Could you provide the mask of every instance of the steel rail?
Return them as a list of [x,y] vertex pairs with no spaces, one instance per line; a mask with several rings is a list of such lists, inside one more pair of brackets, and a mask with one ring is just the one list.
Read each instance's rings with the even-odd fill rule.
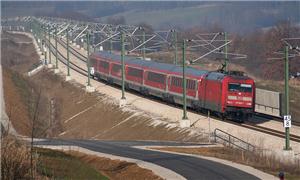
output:
[[[84,69],[70,61],[70,64],[73,66],[70,66],[70,68],[79,73],[85,76],[87,76],[87,70]],[[59,56],[58,59],[61,62],[65,65],[67,65],[67,58],[59,51],[57,51]],[[53,54],[55,54],[55,47],[51,42],[50,45],[51,43],[51,47],[50,49]],[[46,43],[49,47],[49,43],[47,42]],[[78,69],[75,69],[76,68]]]

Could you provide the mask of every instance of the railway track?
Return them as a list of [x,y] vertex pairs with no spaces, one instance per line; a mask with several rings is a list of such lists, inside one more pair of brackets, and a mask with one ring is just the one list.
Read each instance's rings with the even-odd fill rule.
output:
[[[285,138],[285,133],[277,130],[260,126],[257,125],[249,122],[245,123],[237,123],[232,121],[226,120],[225,121],[225,122],[237,125],[238,126],[239,126],[250,129],[267,134],[278,137],[283,138]],[[81,74],[82,75],[87,76],[87,71],[80,67],[76,65],[70,61],[70,63],[72,66],[70,68],[75,71]],[[86,62],[83,58],[82,59],[83,55],[76,51],[75,49],[71,48],[71,53],[80,60],[86,63]],[[300,144],[300,136],[292,134],[290,134],[290,140],[292,141],[299,142]],[[65,60],[60,60],[63,64],[67,65],[66,61],[67,61],[65,57],[58,51],[58,55]],[[151,100],[155,100],[156,102],[163,103],[167,105],[169,105],[171,104],[162,101],[157,98],[151,98]],[[55,53],[55,49],[53,44],[51,42],[51,50],[53,54]],[[195,110],[190,109],[187,111],[195,113],[199,113],[199,112]],[[132,92],[135,94],[144,97],[143,95],[136,93],[138,92]],[[174,107],[178,109],[182,109],[175,105],[172,105]],[[64,44],[64,45],[60,43],[64,48],[66,48],[66,44]],[[221,120],[220,118],[216,117],[216,119]],[[207,114],[201,114],[205,116]],[[119,88],[121,87],[113,86]],[[276,121],[280,121],[279,119]]]
[[[251,122],[239,123],[233,121],[227,120],[223,120],[227,123],[233,124],[238,126],[253,130],[267,134],[278,137],[283,138],[285,138],[285,132],[279,131],[275,129],[264,127],[263,127]],[[290,134],[290,140],[300,143],[300,136],[294,134]],[[222,121],[222,120],[221,118],[216,117],[216,119]]]
[[[264,114],[259,113],[255,113],[254,116],[261,118],[262,118],[269,121],[270,120],[278,122],[283,123],[283,118],[281,117],[276,117]],[[292,121],[292,126],[295,126],[300,127],[300,122],[294,121]]]
[[[84,69],[77,65],[71,61],[69,62],[70,64],[70,69],[71,69],[81,74],[82,75],[87,76],[87,70]],[[57,51],[59,52],[57,52],[59,56],[58,55],[58,60],[62,63],[67,66],[67,58],[60,53],[62,52]],[[51,47],[50,49],[53,54],[55,54],[55,47],[51,42],[50,45],[51,43]],[[47,43],[49,47],[49,43],[47,41]]]
[[[76,52],[76,48],[75,50],[70,44],[69,47],[69,48],[72,54],[78,58],[80,60],[85,63],[86,63],[86,61],[87,57],[86,57],[77,51]],[[65,43],[64,41],[59,39],[58,42],[60,44],[66,49],[67,47],[66,41]]]
[[[300,127],[300,122],[294,121],[292,121],[292,126],[296,126]],[[278,118],[276,117],[272,120],[283,123],[283,118],[279,118],[278,116]]]
[[[240,124],[240,126],[250,129],[264,133],[278,137],[283,138],[285,138],[285,133],[274,129],[264,127],[249,123],[242,123],[244,124]],[[300,144],[300,136],[292,134],[290,134],[290,140],[292,141],[299,142]]]

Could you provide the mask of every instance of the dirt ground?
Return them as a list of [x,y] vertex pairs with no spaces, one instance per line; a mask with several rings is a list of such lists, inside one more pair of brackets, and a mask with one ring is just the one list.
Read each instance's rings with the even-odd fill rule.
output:
[[6,67],[18,72],[20,74],[22,74],[27,73],[28,69],[30,69],[34,63],[38,62],[39,58],[29,37],[23,35],[3,33],[1,37],[1,62],[2,66]]
[[12,77],[13,76],[12,72],[7,69],[3,71],[4,93],[5,97],[6,111],[7,114],[12,123],[12,124],[19,134],[26,135],[30,135],[31,126],[31,122],[29,114],[28,107],[23,103],[19,103],[23,101],[18,89],[14,83]]
[[149,180],[147,179],[155,180],[159,180],[163,179],[158,176],[157,176],[150,170],[145,169],[140,167],[133,163],[130,163],[118,160],[112,160],[108,158],[105,158],[91,155],[87,155],[82,153],[76,152],[70,152],[71,155],[76,157],[77,158],[93,167],[99,171],[105,176],[115,180],[138,180],[142,179]]
[[30,135],[31,123],[27,97],[29,93],[30,88],[28,83],[25,83],[27,78],[22,75],[38,60],[38,57],[34,50],[33,45],[26,43],[21,42],[29,42],[32,40],[25,36],[6,34],[8,33],[3,33],[1,39],[1,64],[3,68],[3,81],[6,110],[6,112],[14,127],[21,134],[26,135]]
[[[55,105],[55,123],[60,125],[61,129],[54,129],[54,133],[53,136],[63,138],[101,139],[112,140],[181,140],[186,139],[188,133],[178,133],[176,129],[167,130],[163,125],[154,126],[150,125],[152,117],[142,112],[134,112],[122,111],[117,104],[114,104],[107,100],[108,97],[98,93],[86,93],[84,89],[85,87],[78,84],[64,82],[61,77],[46,70],[31,79],[36,83],[40,85],[44,95],[47,94],[48,99],[52,99]],[[196,138],[191,138],[191,140],[196,140]]]

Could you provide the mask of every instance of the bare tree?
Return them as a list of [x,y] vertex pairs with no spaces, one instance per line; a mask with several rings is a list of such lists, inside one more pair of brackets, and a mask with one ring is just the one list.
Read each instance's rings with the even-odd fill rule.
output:
[[[33,145],[35,133],[35,125],[38,120],[39,114],[39,107],[41,95],[41,89],[40,87],[36,98],[33,102],[33,108],[32,110],[33,114],[31,123],[31,138],[30,155],[30,175],[32,179],[34,179],[33,170]],[[34,98],[33,94],[31,97]],[[33,88],[32,91],[33,93]]]

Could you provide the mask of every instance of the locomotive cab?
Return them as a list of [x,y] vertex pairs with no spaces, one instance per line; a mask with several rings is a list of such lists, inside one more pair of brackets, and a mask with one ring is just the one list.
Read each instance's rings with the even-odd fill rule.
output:
[[245,120],[253,113],[254,105],[255,85],[253,80],[245,76],[229,76],[226,83],[224,83],[225,87],[224,86],[225,94],[225,106],[226,117],[242,122]]

